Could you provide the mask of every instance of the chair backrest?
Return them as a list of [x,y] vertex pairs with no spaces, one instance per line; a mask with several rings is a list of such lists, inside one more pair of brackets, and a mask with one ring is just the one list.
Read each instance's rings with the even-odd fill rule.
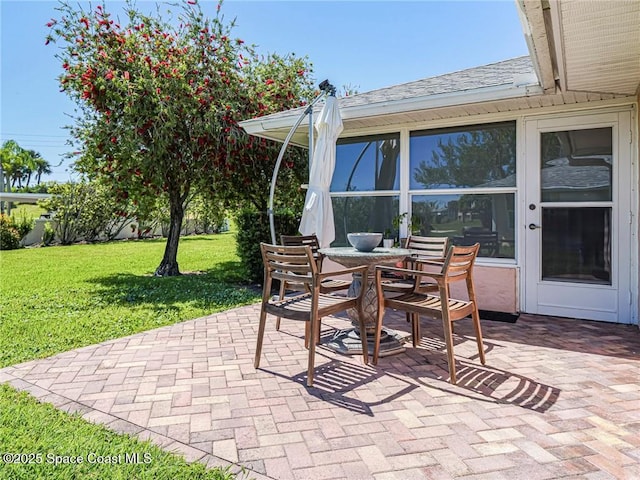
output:
[[264,290],[269,292],[273,278],[274,279],[287,282],[308,284],[310,290],[315,286],[314,283],[319,270],[311,248],[310,246],[284,246],[261,243],[260,246],[265,269],[264,280]]
[[302,235],[281,235],[281,244],[284,246],[309,246],[320,270],[322,266],[323,257],[318,251],[320,247],[319,242],[317,236],[312,234],[313,235],[300,236]]
[[407,239],[405,248],[412,250],[412,255],[419,258],[430,257],[444,258],[447,252],[449,241],[448,237],[431,237],[412,235]]
[[451,283],[462,280],[471,280],[473,267],[480,247],[479,242],[471,246],[452,246],[449,250],[444,261],[441,273],[444,275],[446,283]]

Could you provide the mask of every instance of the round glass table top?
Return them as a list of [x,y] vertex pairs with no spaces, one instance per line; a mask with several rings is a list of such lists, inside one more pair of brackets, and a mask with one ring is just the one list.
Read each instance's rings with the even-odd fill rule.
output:
[[412,251],[409,249],[376,247],[373,251],[367,252],[359,251],[352,247],[330,247],[317,250],[330,259],[347,267],[352,266],[382,264],[393,263],[406,257],[411,255]]

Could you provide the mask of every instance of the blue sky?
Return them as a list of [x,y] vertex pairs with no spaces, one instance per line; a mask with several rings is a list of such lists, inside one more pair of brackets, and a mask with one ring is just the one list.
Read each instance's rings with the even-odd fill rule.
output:
[[[349,86],[362,92],[516,57],[528,54],[514,0],[474,1],[441,0],[405,1],[272,1],[226,0],[221,10],[227,20],[236,19],[235,35],[258,47],[258,52],[294,53],[299,56],[308,56],[314,67],[314,77],[318,82],[327,79],[338,88]],[[61,64],[55,57],[58,46],[44,44],[48,29],[45,24],[57,15],[57,2],[28,0],[15,1],[0,0],[0,111],[0,142],[13,138],[24,148],[36,150],[54,166],[54,174],[43,179],[63,181],[73,178],[69,165],[61,162],[69,147],[65,146],[67,135],[64,125],[70,125],[74,106],[59,89],[57,78],[61,71]],[[214,12],[216,1],[201,0],[205,12]],[[115,14],[122,3],[109,0],[106,7]],[[137,1],[142,10],[152,9],[155,2]]]

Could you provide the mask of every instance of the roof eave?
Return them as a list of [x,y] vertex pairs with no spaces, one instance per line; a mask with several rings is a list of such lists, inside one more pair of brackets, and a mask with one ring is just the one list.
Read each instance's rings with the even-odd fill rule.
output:
[[516,5],[528,51],[536,74],[545,93],[556,93],[556,81],[558,76],[557,67],[554,56],[553,33],[548,31],[550,8],[549,2],[540,0],[516,0]]
[[[538,84],[527,83],[519,85],[510,84],[479,88],[470,90],[393,100],[362,105],[348,106],[341,106],[341,114],[344,121],[373,117],[449,107],[459,106],[467,104],[496,101],[533,96],[543,94],[543,88]],[[281,114],[274,118],[260,117],[239,122],[239,124],[248,134],[282,142],[302,112],[298,109],[288,114]],[[308,119],[304,119],[299,128],[308,128]],[[299,141],[290,142],[302,146],[307,146]]]

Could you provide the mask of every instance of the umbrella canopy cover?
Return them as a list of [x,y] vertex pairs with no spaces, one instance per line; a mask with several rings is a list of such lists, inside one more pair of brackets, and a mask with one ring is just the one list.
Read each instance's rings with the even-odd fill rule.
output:
[[336,97],[328,96],[321,112],[315,123],[317,134],[316,143],[311,162],[309,180],[309,187],[306,195],[305,204],[299,229],[300,233],[304,235],[315,234],[318,238],[321,248],[328,247],[335,238],[335,230],[332,205],[329,192],[336,161],[336,141],[343,128],[342,120]]

